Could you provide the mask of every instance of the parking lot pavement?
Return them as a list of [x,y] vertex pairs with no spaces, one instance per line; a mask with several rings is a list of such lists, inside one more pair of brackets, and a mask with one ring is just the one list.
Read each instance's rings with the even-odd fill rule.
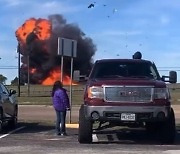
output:
[[[121,153],[124,154],[142,154],[146,153],[151,154],[175,154],[180,153],[180,130],[179,126],[177,130],[176,140],[174,145],[162,145],[158,140],[157,135],[149,134],[144,130],[140,129],[129,129],[123,128],[112,131],[106,130],[100,132],[98,131],[93,132],[93,144],[79,144],[78,139],[78,114],[79,106],[72,107],[72,123],[68,125],[69,115],[68,113],[67,120],[67,130],[68,136],[63,137],[55,135],[55,130],[54,126],[55,118],[55,114],[54,110],[52,106],[45,106],[31,105],[27,106],[19,105],[19,122],[16,130],[11,130],[6,127],[0,135],[0,153],[5,154],[58,154],[60,153],[67,154],[65,153],[92,154],[90,153],[97,154],[101,153],[106,154],[112,153],[117,154]],[[175,111],[176,121],[180,124],[180,106],[173,106]]]
[[[18,128],[23,128],[11,134],[10,134],[3,138],[0,138],[0,153],[5,154],[58,154],[60,153],[67,154],[71,153],[76,154],[76,153],[81,154],[97,154],[101,153],[106,154],[112,153],[117,154],[121,153],[122,154],[142,154],[146,153],[151,154],[174,154],[180,152],[180,132],[178,132],[176,141],[175,145],[162,145],[158,142],[157,137],[151,134],[147,134],[145,131],[137,129],[128,130],[124,129],[111,132],[107,130],[102,132],[97,132],[93,134],[93,144],[78,144],[78,128],[67,128],[68,136],[63,137],[55,135],[54,125],[50,124],[35,122],[21,122],[18,124]],[[8,134],[5,131],[4,134]]]

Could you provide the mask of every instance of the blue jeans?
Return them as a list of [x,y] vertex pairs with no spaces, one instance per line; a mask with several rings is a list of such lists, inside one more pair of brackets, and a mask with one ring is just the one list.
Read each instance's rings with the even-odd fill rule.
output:
[[56,122],[56,133],[59,134],[65,134],[66,133],[66,129],[65,125],[66,121],[66,111],[59,111],[55,110],[56,112],[56,119],[57,117]]

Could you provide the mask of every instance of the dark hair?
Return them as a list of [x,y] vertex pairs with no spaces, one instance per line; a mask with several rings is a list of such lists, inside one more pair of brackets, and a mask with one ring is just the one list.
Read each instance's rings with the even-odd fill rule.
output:
[[60,81],[55,81],[52,89],[52,93],[51,96],[53,97],[56,90],[62,88],[63,86],[62,82]]

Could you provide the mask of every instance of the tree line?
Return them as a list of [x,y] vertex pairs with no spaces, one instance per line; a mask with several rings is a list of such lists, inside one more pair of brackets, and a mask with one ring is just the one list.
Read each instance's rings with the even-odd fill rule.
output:
[[[5,75],[0,74],[0,83],[6,84],[7,78],[8,77],[3,76]],[[18,85],[18,77],[16,77],[11,81],[11,85]]]

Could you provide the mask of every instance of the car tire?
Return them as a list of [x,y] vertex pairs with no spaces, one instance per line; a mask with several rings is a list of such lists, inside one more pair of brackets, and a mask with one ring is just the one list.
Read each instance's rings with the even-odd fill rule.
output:
[[82,105],[79,111],[79,130],[78,139],[79,143],[92,143],[92,122],[89,120],[85,118],[84,107],[83,105]]
[[173,109],[171,107],[170,115],[169,113],[169,118],[164,122],[161,123],[160,128],[159,130],[160,140],[162,144],[173,144],[175,140],[176,132],[175,117]]
[[8,121],[8,127],[12,129],[16,128],[18,119],[17,120],[18,111],[16,107],[14,114],[14,115],[10,121]]
[[3,112],[1,108],[0,110],[0,134],[2,132],[3,128]]
[[148,122],[145,124],[145,128],[148,134],[149,132],[151,134],[152,133],[156,133],[158,126],[159,125],[155,122]]

